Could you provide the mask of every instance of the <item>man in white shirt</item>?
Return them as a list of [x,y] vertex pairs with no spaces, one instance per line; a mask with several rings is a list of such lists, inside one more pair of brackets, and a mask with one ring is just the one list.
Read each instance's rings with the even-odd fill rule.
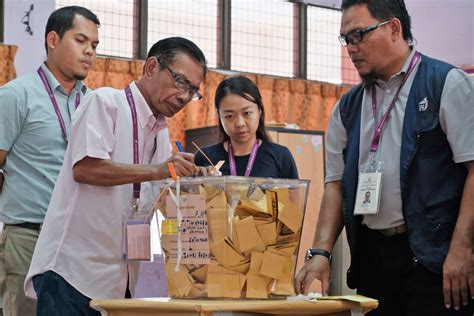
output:
[[151,181],[170,177],[168,163],[172,163],[178,176],[189,176],[201,171],[194,163],[194,155],[189,153],[179,153],[172,155],[169,134],[164,117],[171,117],[193,99],[200,99],[199,87],[205,76],[207,68],[204,53],[192,42],[184,38],[174,37],[161,40],[151,47],[145,64],[142,78],[123,90],[108,88],[97,89],[86,98],[73,119],[70,141],[66,152],[64,164],[61,170],[35,251],[30,269],[25,282],[25,292],[29,296],[38,298],[37,315],[100,315],[89,307],[90,298],[125,298],[128,283],[132,293],[135,281],[134,266],[123,260],[122,233],[123,222],[134,217],[136,209],[147,210],[151,209],[153,195]]

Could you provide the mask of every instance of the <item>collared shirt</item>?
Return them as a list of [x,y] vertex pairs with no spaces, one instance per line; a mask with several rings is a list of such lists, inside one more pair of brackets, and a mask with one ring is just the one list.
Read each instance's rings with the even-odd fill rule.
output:
[[[36,297],[31,281],[33,276],[52,270],[60,275],[81,293],[90,298],[123,298],[126,290],[128,267],[122,257],[122,221],[132,217],[133,184],[104,187],[78,183],[73,180],[73,166],[87,156],[127,164],[133,164],[133,130],[131,111],[124,91],[110,88],[101,88],[92,92],[87,96],[74,116],[71,131],[71,137],[66,153],[64,163],[57,182],[25,283],[25,291],[28,296]],[[171,156],[171,145],[169,141],[169,132],[164,123],[164,118],[156,119],[134,82],[130,87],[136,104],[138,125],[139,157],[142,164],[158,164],[166,161]],[[151,209],[154,197],[152,182],[141,184],[140,209]],[[157,146],[154,151],[155,138]]]
[[[25,222],[42,223],[62,164],[67,144],[63,134],[51,100],[37,72],[36,71],[11,81],[0,88],[0,149],[8,152],[6,160],[3,167],[5,179],[0,197],[0,222],[11,224]],[[58,81],[43,63],[41,66],[57,101],[67,129],[69,129],[72,114],[75,110],[76,96],[79,92],[82,99],[88,89],[79,80],[69,95],[65,91]]]
[[[418,65],[410,76],[400,92],[397,100],[381,136],[381,140],[376,155],[377,162],[383,162],[381,203],[379,213],[375,215],[364,215],[363,222],[371,229],[381,229],[394,227],[404,223],[402,208],[400,181],[400,161],[402,129],[406,105],[411,87],[418,68]],[[447,76],[442,93],[439,114],[441,128],[446,133],[453,155],[453,161],[459,163],[474,160],[474,80],[461,70],[457,69],[452,69]],[[347,142],[347,133],[341,121],[338,102],[333,110],[326,138],[326,182],[341,180],[344,167],[342,152]],[[369,163],[369,152],[375,123],[372,111],[371,89],[365,89],[362,103],[359,151],[359,171],[366,170]],[[399,73],[393,76],[386,82],[379,80],[375,84],[377,96],[377,123],[379,122],[391,102],[410,63],[415,53],[415,49],[413,49]]]

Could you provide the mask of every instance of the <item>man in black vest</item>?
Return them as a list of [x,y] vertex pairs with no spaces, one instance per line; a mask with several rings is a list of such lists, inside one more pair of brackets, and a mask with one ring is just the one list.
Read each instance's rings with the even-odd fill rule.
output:
[[[420,54],[411,44],[410,17],[402,0],[343,0],[340,42],[347,50],[362,79],[362,83],[343,96],[333,111],[326,139],[326,184],[313,246],[308,252],[306,264],[296,276],[295,287],[296,293],[306,293],[315,277],[322,282],[323,294],[327,294],[329,287],[331,251],[341,231],[345,226],[351,253],[351,263],[347,279],[348,285],[359,293],[379,300],[379,308],[369,315],[473,315],[474,275],[474,81],[462,71],[448,64]],[[371,196],[370,206],[363,202],[368,191]]]

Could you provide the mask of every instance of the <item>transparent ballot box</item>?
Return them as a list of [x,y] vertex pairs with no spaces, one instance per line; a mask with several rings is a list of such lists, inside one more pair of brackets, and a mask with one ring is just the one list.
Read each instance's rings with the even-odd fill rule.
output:
[[160,224],[161,235],[160,239],[164,257],[169,296],[175,298],[254,298],[263,299],[294,295],[293,280],[310,180],[295,180],[222,176],[220,177],[184,178],[177,181],[169,180],[160,182],[161,194],[155,206],[164,217]]

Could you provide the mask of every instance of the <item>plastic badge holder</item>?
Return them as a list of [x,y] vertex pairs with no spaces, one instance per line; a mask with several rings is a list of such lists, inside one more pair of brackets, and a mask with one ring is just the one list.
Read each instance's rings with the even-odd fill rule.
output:
[[250,299],[283,298],[294,295],[293,280],[298,252],[310,180],[294,180],[242,177],[225,176],[220,177],[182,178],[177,181],[171,180],[159,182],[164,186],[171,185],[154,206],[163,214],[164,219],[161,224],[161,244],[164,256],[169,296],[175,298],[221,298]]

